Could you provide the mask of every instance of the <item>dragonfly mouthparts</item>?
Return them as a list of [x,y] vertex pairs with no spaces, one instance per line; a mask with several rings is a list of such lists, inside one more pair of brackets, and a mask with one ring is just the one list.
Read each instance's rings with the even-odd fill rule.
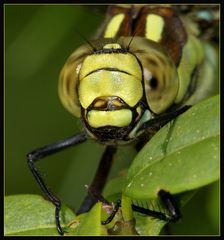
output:
[[89,108],[92,109],[106,111],[122,109],[127,108],[125,109],[130,108],[120,97],[116,96],[104,96],[100,97],[97,97],[90,106]]

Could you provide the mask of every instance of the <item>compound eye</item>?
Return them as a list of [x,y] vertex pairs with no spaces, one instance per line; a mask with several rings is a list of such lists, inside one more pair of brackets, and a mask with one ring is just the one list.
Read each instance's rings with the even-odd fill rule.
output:
[[169,65],[160,64],[155,62],[155,64],[151,66],[150,71],[148,68],[144,68],[143,73],[144,76],[145,92],[146,97],[149,107],[154,113],[159,114],[166,110],[167,108],[171,106],[175,99],[177,94],[178,88],[178,77],[175,66]]
[[149,85],[151,89],[156,89],[158,86],[158,80],[154,77],[152,77],[149,81]]
[[[131,51],[137,58],[141,64],[142,68],[142,73],[143,77],[145,94],[146,100],[150,110],[156,114],[159,114],[167,110],[176,100],[177,95],[179,88],[179,82],[177,70],[177,66],[175,65],[175,61],[164,46],[154,41],[144,38],[136,36],[131,43]],[[124,42],[123,45],[127,45],[126,41],[130,40],[125,37],[124,40],[121,36],[120,40]]]
[[81,113],[81,108],[79,99],[77,91],[78,82],[80,69],[82,65],[83,60],[91,53],[88,45],[82,45],[74,52],[72,54],[67,60],[61,71],[60,76],[58,88],[59,94],[60,99],[65,108],[71,113],[77,117],[80,117]]
[[154,89],[155,90],[158,86],[158,81],[156,77],[151,74],[151,72],[146,69],[144,69],[144,73],[145,87],[146,90],[149,91]]

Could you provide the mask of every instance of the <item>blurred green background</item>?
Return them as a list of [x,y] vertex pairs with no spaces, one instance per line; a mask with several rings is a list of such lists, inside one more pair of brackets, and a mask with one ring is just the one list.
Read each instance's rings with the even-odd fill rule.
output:
[[[75,118],[64,109],[60,102],[57,92],[58,77],[60,71],[68,56],[79,46],[85,42],[76,31],[81,32],[87,39],[91,39],[104,18],[105,7],[101,7],[101,11],[95,11],[96,6],[64,5],[60,4],[50,5],[44,4],[21,5],[11,4],[5,6],[5,195],[18,194],[42,194],[27,165],[25,155],[34,149],[74,134],[82,130],[80,120]],[[85,143],[43,159],[38,165],[51,190],[64,202],[74,209],[78,208],[86,192],[84,185],[89,184],[94,175],[104,147],[91,141]],[[172,234],[201,234],[206,235],[219,234],[219,184],[215,183],[199,190],[193,199],[184,207],[183,212],[184,217],[182,223],[171,226]],[[124,165],[131,160],[133,154],[128,155],[130,147],[123,147],[116,161]],[[117,171],[116,164],[113,168],[113,172]]]

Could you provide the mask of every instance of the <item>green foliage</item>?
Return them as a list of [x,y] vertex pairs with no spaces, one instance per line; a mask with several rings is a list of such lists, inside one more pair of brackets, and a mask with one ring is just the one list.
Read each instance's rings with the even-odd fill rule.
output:
[[[55,208],[53,204],[46,200],[41,196],[37,195],[25,194],[23,195],[14,195],[5,197],[5,201],[4,210],[5,213],[4,220],[5,235],[35,236],[36,235],[58,235],[55,225]],[[62,215],[61,219],[62,227],[66,225],[64,224],[72,220],[75,216],[72,210],[63,205],[62,208]]]
[[134,160],[128,172],[127,180],[127,184],[125,188],[124,193],[128,196],[135,199],[142,199],[155,198],[159,189],[164,189],[174,194],[194,189],[213,182],[219,179],[219,138],[220,134],[219,105],[219,96],[215,96],[196,105],[164,127],[148,142]]
[[[96,204],[95,205],[87,214],[81,214],[83,215],[80,220],[78,217],[77,220],[78,224],[74,225],[76,226],[71,225],[69,231],[67,235],[80,236],[98,236],[102,234],[100,233],[106,232],[102,230],[104,230],[104,226],[101,225],[101,213],[102,203],[100,202]],[[76,220],[77,219],[73,220],[76,221]]]

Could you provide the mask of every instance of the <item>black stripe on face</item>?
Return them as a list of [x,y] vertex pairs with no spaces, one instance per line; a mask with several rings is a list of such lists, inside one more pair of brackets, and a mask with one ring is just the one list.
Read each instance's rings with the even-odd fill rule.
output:
[[[120,54],[118,53],[127,54],[128,52],[128,50],[123,48],[114,48],[116,49],[112,48],[102,48],[104,49],[99,49],[94,51],[93,54],[111,54],[116,53]],[[112,42],[111,44],[113,44]]]
[[105,71],[112,71],[121,72],[129,75],[133,75],[128,72],[115,68],[111,68],[107,67],[109,68],[101,68],[94,70],[90,72],[86,75],[85,74],[84,78],[90,75],[90,74],[104,70]]

